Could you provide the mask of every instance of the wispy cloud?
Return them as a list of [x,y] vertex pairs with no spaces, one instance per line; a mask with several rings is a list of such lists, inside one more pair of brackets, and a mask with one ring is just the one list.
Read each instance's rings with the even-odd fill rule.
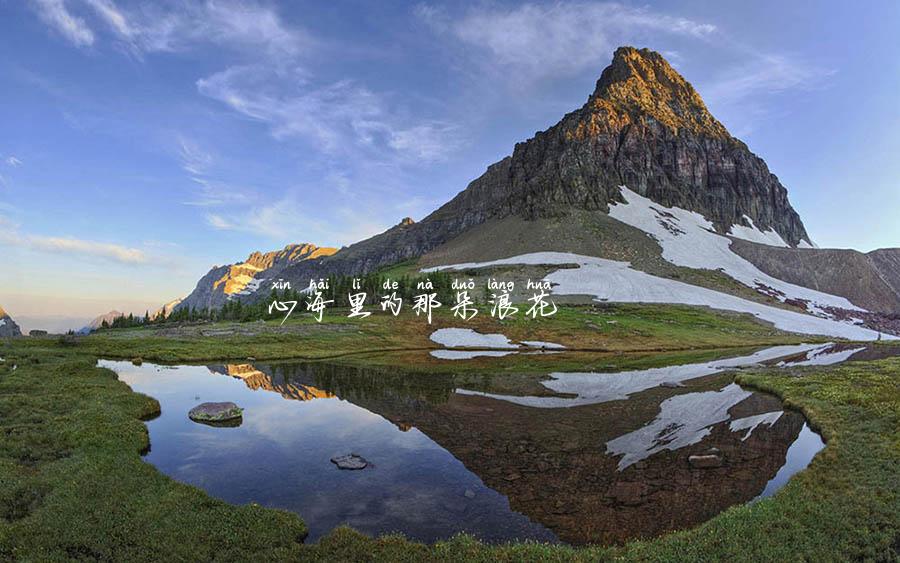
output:
[[67,40],[73,44],[80,47],[90,46],[94,43],[95,37],[93,32],[82,18],[72,14],[68,9],[64,0],[31,0],[32,7],[43,22],[49,27],[60,34]]
[[88,240],[71,237],[58,237],[20,234],[15,224],[0,216],[0,244],[26,248],[37,251],[91,257],[104,259],[125,264],[144,264],[149,262],[150,258],[146,252],[140,249],[112,243]]
[[[388,223],[380,221],[372,209],[366,207],[340,206],[325,210],[321,209],[313,202],[297,193],[289,193],[276,201],[231,213],[211,213],[206,215],[207,224],[217,230],[241,232],[265,237],[280,242],[308,242],[322,246],[351,244],[381,232],[387,228]],[[336,230],[335,225],[343,226]]]
[[213,207],[229,205],[238,205],[243,206],[253,202],[256,198],[256,193],[252,190],[235,186],[227,182],[203,177],[192,177],[191,179],[198,187],[198,191],[188,201],[182,202],[186,205],[201,207]]
[[252,190],[237,187],[227,182],[212,177],[211,170],[215,161],[213,154],[193,140],[179,134],[176,141],[178,154],[182,169],[188,174],[196,189],[189,200],[182,203],[186,205],[202,207],[212,207],[232,204],[237,205],[244,205],[253,201],[255,195]]
[[419,4],[414,13],[438,33],[448,35],[461,43],[477,50],[480,56],[487,54],[494,65],[514,69],[516,79],[526,82],[575,73],[587,67],[597,67],[600,61],[605,61],[616,46],[640,38],[663,34],[703,39],[715,35],[716,27],[712,24],[669,15],[643,8],[635,8],[614,3],[578,2],[559,2],[546,4],[525,4],[510,8],[480,7],[469,10],[461,17],[453,18],[439,8]]
[[[203,2],[168,3],[160,4],[146,3],[125,8],[111,0],[31,0],[36,12],[46,24],[60,33],[78,47],[92,46],[102,30],[135,54],[181,50],[195,44],[218,44],[228,48],[259,47],[273,54],[295,55],[311,42],[310,38],[303,32],[285,25],[277,11],[271,6],[251,1],[225,0],[207,0]],[[78,13],[74,14],[69,7],[77,7]]]
[[710,103],[735,103],[751,97],[757,97],[763,94],[775,94],[791,90],[811,90],[819,88],[832,76],[837,72],[833,69],[813,64],[782,54],[757,54],[744,64],[729,70],[717,79],[703,88],[704,98]]
[[11,155],[4,158],[4,162],[11,167],[17,167],[23,164],[21,160],[13,155]]
[[333,154],[355,148],[364,148],[390,152],[422,161],[441,160],[458,145],[457,130],[450,124],[435,120],[427,121],[403,118],[390,110],[383,97],[349,79],[316,86],[307,72],[298,67],[280,68],[257,66],[235,66],[197,81],[197,88],[201,94],[217,100],[243,115],[267,124],[276,140],[302,136],[325,152]]
[[206,215],[206,219],[208,224],[213,227],[220,230],[230,230],[235,228],[235,225],[234,225],[220,215],[211,213]]
[[198,144],[191,140],[181,136],[178,137],[179,153],[182,164],[182,168],[189,173],[195,175],[202,175],[207,171],[213,160],[213,156],[208,152],[202,149]]
[[72,253],[105,258],[119,262],[131,264],[140,264],[148,262],[148,256],[141,250],[115,244],[72,238],[32,236],[22,239],[26,245],[39,250],[62,253]]

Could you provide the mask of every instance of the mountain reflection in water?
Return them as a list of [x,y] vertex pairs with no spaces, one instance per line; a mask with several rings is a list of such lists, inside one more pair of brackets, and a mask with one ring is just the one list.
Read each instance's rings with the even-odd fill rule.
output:
[[[344,522],[370,535],[398,531],[413,539],[432,542],[464,531],[490,542],[525,539],[574,543],[615,543],[693,526],[733,505],[773,494],[792,474],[804,468],[823,445],[797,412],[785,411],[776,397],[741,389],[726,370],[749,364],[787,365],[822,364],[833,358],[884,356],[885,351],[819,345],[770,353],[764,350],[746,358],[624,372],[568,374],[578,382],[577,388],[558,390],[568,395],[534,396],[551,402],[542,404],[511,394],[509,381],[520,381],[531,392],[544,386],[549,394],[567,374],[553,373],[552,378],[486,370],[474,376],[457,373],[424,373],[380,367],[353,367],[320,363],[253,363],[170,367],[101,361],[134,389],[159,399],[163,415],[148,423],[152,448],[145,458],[165,473],[233,503],[251,502],[297,511],[309,525],[311,542]],[[187,411],[201,401],[234,401],[245,409],[242,427],[210,428],[187,420]],[[340,471],[329,461],[332,456],[354,452],[372,463],[362,471]],[[715,447],[723,465],[704,469],[694,468],[687,458],[708,453]],[[659,369],[671,369],[683,387],[660,386]]]

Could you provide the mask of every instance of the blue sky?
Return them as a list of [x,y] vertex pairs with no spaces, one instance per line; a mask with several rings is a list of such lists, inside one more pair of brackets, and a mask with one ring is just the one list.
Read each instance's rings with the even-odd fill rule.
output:
[[870,249],[900,245],[900,108],[900,60],[896,55],[900,2],[664,2],[660,3],[538,2],[310,2],[218,1],[137,3],[123,0],[0,0],[0,247],[6,267],[0,274],[0,303],[16,317],[87,317],[113,308],[139,310],[187,294],[211,265],[237,261],[252,251],[279,248],[292,241],[341,246],[384,230],[408,215],[420,220],[526,138],[583,104],[617,45],[629,44],[659,50],[696,86],[714,114],[763,158],[785,184],[813,239],[822,246]]

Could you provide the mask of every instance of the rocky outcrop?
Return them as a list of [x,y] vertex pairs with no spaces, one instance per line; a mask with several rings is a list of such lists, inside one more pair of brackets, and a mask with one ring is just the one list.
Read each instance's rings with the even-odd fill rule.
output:
[[827,293],[845,297],[858,306],[874,312],[900,314],[900,249],[884,249],[866,253],[848,249],[796,249],[775,247],[734,239],[731,245],[733,251],[751,262],[767,274],[785,281]]
[[284,277],[302,283],[327,273],[351,274],[365,272],[421,255],[473,227],[491,220],[512,216],[534,219],[579,210],[607,212],[609,203],[622,200],[618,186],[623,185],[666,206],[677,206],[704,214],[723,234],[734,224],[746,224],[745,215],[762,231],[773,229],[792,246],[809,239],[802,222],[788,201],[787,191],[761,160],[709,113],[698,93],[656,52],[624,46],[616,51],[611,65],[604,70],[585,106],[563,117],[558,124],[515,146],[512,155],[494,164],[461,193],[419,223],[403,222],[379,235],[350,246],[332,256],[295,264],[285,270]]
[[1,306],[0,308],[0,338],[13,337],[17,337],[22,335],[20,328],[6,312]]
[[202,277],[193,291],[172,309],[193,308],[199,309],[220,308],[229,298],[253,296],[265,281],[281,278],[285,269],[295,264],[306,261],[317,261],[323,257],[333,255],[338,249],[304,243],[287,245],[283,250],[263,253],[259,252],[252,252],[245,261],[230,265],[213,267],[206,275]]

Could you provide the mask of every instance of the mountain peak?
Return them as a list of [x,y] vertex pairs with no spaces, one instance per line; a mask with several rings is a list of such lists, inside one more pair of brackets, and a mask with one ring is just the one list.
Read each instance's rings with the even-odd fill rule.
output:
[[668,62],[661,54],[651,50],[624,46],[615,51],[612,62],[602,73],[588,102],[588,107],[596,111],[610,112],[617,117],[633,120],[649,116],[676,132],[682,129],[716,138],[731,138],[723,125],[711,115],[699,94]]

